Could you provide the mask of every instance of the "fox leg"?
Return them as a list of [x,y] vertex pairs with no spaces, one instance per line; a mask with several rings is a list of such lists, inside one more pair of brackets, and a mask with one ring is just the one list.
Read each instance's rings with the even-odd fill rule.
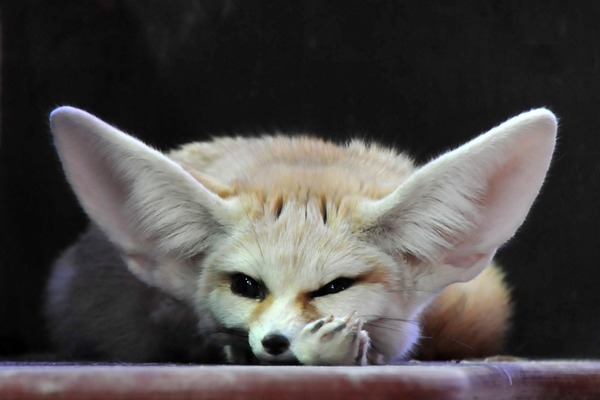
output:
[[362,329],[363,321],[353,315],[342,318],[335,318],[331,316],[319,319],[308,324],[304,327],[292,348],[294,354],[301,364],[308,365],[364,365],[368,362],[366,358],[370,341],[367,332]]

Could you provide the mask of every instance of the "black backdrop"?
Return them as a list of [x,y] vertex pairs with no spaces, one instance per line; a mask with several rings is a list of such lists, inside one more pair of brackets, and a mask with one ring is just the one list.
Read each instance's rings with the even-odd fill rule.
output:
[[422,161],[481,132],[515,114],[534,107],[547,106],[560,116],[560,141],[549,179],[524,228],[497,256],[507,270],[518,308],[508,352],[529,357],[600,357],[599,183],[600,75],[600,3],[596,1],[436,1],[380,0],[376,1],[122,0],[68,1],[0,0],[2,27],[2,118],[0,150],[0,357],[48,349],[39,308],[50,262],[85,226],[85,219],[63,178],[49,139],[46,114],[55,106],[67,104],[85,108],[163,150],[182,142],[222,134],[274,131],[306,131],[341,140],[353,136],[365,136],[405,149]]

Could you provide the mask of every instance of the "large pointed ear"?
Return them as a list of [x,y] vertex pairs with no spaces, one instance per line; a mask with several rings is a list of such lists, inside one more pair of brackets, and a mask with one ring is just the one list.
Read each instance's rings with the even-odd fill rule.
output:
[[554,149],[557,125],[555,116],[549,110],[537,109],[515,117],[464,145],[435,159],[418,170],[391,194],[380,200],[363,203],[358,211],[364,232],[388,250],[404,257],[415,275],[416,284],[422,288],[438,290],[453,282],[471,280],[488,264],[499,246],[511,238],[524,220],[543,183]]
[[[67,178],[84,209],[91,218],[123,252],[132,271],[148,283],[164,288],[180,297],[187,297],[193,271],[186,261],[201,253],[224,233],[232,215],[232,203],[210,191],[180,166],[161,153],[85,112],[71,107],[60,107],[51,113],[51,128],[57,150]],[[168,265],[162,265],[169,259]]]

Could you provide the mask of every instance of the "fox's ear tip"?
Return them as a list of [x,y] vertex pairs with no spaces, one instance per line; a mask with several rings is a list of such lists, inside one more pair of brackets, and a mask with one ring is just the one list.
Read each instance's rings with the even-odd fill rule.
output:
[[546,108],[537,108],[524,113],[522,115],[531,120],[541,123],[546,124],[555,131],[558,124],[558,119],[556,115],[550,110]]
[[70,114],[76,112],[81,112],[81,110],[71,106],[59,106],[50,112],[50,118],[51,120],[57,117],[66,114]]
[[49,117],[51,125],[52,124],[59,122],[62,120],[79,116],[84,116],[89,114],[84,111],[71,106],[60,106],[51,111]]
[[545,114],[550,116],[554,116],[555,115],[549,108],[545,107],[537,107],[539,108],[534,108],[530,110],[525,112],[525,113],[538,114],[540,115]]
[[71,106],[62,106],[55,109],[50,113],[49,120],[50,129],[54,135],[76,127],[83,126],[92,126],[98,123],[98,119],[85,111]]

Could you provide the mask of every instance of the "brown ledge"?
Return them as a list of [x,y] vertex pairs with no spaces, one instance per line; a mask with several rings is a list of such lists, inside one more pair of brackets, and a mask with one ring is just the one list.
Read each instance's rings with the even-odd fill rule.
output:
[[414,363],[391,366],[363,367],[292,367],[270,366],[187,366],[165,365],[69,365],[0,363],[0,399],[188,399],[192,398],[213,399],[320,399],[335,400],[400,398],[453,399],[479,398],[483,399],[528,398],[551,399],[578,398],[600,398],[600,362],[588,361],[521,361],[513,362]]

